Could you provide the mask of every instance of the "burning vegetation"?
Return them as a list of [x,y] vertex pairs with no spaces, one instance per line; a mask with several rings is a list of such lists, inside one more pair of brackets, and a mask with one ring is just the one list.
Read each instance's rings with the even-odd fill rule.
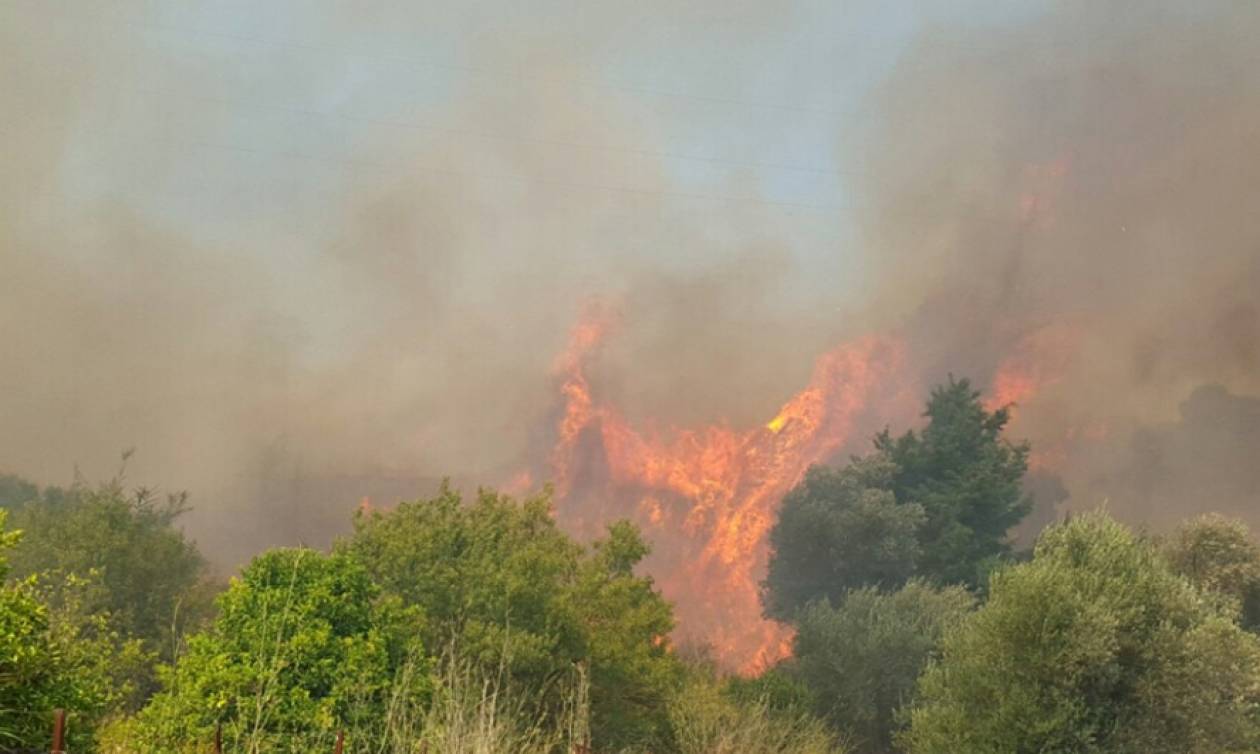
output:
[[[1166,754],[1260,751],[1260,359],[1260,4],[1024,2],[997,10],[917,7],[893,43],[867,30],[901,25],[885,4],[767,3],[500,4],[470,21],[461,3],[306,4],[289,16],[264,4],[56,3],[0,2],[0,103],[9,113],[0,161],[0,746],[43,747],[54,708],[69,710],[69,750],[109,752],[301,751],[557,754],[944,754],[1023,751]],[[140,452],[115,471],[116,446]]]
[[595,309],[574,328],[568,349],[558,363],[562,401],[556,446],[549,459],[561,521],[578,532],[599,530],[610,521],[626,517],[641,527],[659,553],[646,563],[665,595],[677,604],[681,640],[708,645],[724,665],[747,672],[762,670],[790,653],[790,633],[784,626],[762,619],[759,595],[767,558],[767,537],[782,497],[812,465],[829,459],[849,442],[860,418],[887,391],[901,363],[900,346],[872,338],[828,352],[817,361],[809,385],[791,399],[763,426],[740,429],[723,426],[642,430],[631,426],[615,408],[594,397],[584,369],[612,325],[605,310]]

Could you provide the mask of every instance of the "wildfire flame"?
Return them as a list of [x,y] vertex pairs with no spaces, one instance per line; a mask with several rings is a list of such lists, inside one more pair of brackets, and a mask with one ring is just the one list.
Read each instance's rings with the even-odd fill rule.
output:
[[[555,442],[545,462],[512,481],[511,490],[529,486],[536,477],[552,478],[560,521],[580,536],[594,536],[610,521],[628,517],[639,525],[655,548],[645,566],[676,607],[679,639],[705,643],[725,667],[751,673],[789,654],[791,634],[785,626],[762,619],[759,596],[768,558],[768,538],[781,500],[812,464],[829,460],[846,447],[857,450],[855,431],[875,428],[892,417],[913,418],[917,383],[906,376],[904,348],[898,338],[867,337],[838,347],[818,357],[809,383],[762,426],[739,429],[723,424],[694,428],[672,427],[663,431],[632,426],[617,408],[602,401],[589,380],[587,367],[617,321],[612,311],[594,305],[580,318],[554,367],[560,399],[554,427]],[[992,375],[986,409],[1016,408],[1027,404],[1064,376],[1079,335],[1071,328],[1051,324],[1024,334]],[[1022,232],[1051,225],[1057,198],[1070,168],[1067,156],[1029,166],[1021,178],[1018,213]],[[1034,467],[1047,460],[1037,456]]]
[[740,430],[721,425],[693,429],[675,428],[663,433],[645,432],[631,426],[615,407],[600,403],[592,393],[585,367],[613,324],[606,311],[591,310],[574,329],[567,349],[556,364],[561,405],[550,464],[562,518],[587,532],[616,518],[631,517],[657,548],[647,565],[665,595],[676,604],[680,638],[706,642],[720,663],[742,672],[753,672],[789,654],[791,635],[787,627],[762,619],[758,592],[768,556],[767,538],[780,500],[812,464],[826,460],[845,445],[875,392],[896,372],[903,357],[899,343],[872,336],[835,349],[818,358],[808,386],[788,401],[766,425]]
[[989,393],[984,401],[985,409],[992,411],[1000,408],[1017,409],[1047,388],[1056,384],[1064,377],[1079,347],[1080,333],[1076,328],[1061,324],[1040,327],[1023,336],[999,366],[992,378]]
[[[985,409],[992,411],[1004,407],[1010,412],[1016,426],[1022,414],[1021,409],[1061,381],[1069,369],[1078,350],[1081,333],[1077,328],[1062,324],[1040,327],[1021,338],[993,375],[989,393],[984,402]],[[1070,450],[1084,440],[1093,440],[1101,437],[1096,429],[1091,428],[1085,431],[1070,428],[1063,433],[1040,437],[1029,457],[1029,467],[1031,471],[1052,473],[1062,468]]]

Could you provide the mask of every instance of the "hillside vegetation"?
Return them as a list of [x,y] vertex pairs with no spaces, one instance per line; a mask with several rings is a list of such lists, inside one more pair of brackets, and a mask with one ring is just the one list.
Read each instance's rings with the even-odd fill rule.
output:
[[614,522],[596,542],[577,542],[557,526],[547,489],[520,500],[485,489],[470,500],[445,487],[435,497],[356,515],[353,531],[328,551],[279,547],[262,553],[224,584],[178,526],[187,500],[129,488],[123,480],[45,489],[13,475],[0,479],[0,749],[47,748],[54,708],[70,711],[69,749],[74,752],[205,752],[219,730],[225,752],[329,752],[342,731],[348,752],[738,754],[993,754],[1028,751],[1139,754],[1260,751],[1260,551],[1244,524],[1218,516],[1199,517],[1160,539],[1131,530],[1099,510],[1050,525],[1029,552],[1016,551],[1006,535],[1034,505],[1023,490],[1029,447],[1005,440],[1006,410],[987,411],[968,382],[951,380],[931,393],[922,430],[878,436],[868,454],[837,467],[812,468],[780,507],[763,594],[765,614],[794,628],[793,656],[754,677],[726,676],[699,647],[673,646],[673,608],[638,567],[651,546],[630,523]]

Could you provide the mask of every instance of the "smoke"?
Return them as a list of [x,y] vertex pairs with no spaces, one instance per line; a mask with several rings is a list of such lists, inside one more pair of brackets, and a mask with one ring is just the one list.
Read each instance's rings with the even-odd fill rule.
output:
[[1114,454],[1091,463],[1088,492],[1111,496],[1110,504],[1118,513],[1164,527],[1193,512],[1215,511],[1256,521],[1256,500],[1260,498],[1260,473],[1254,462],[1260,449],[1260,398],[1233,395],[1217,384],[1197,388],[1181,405],[1177,419],[1136,429],[1127,445],[1114,449]]
[[[156,9],[145,2],[66,7],[16,1],[0,9],[0,108],[7,114],[0,163],[0,469],[63,484],[77,466],[90,480],[114,473],[119,451],[135,447],[130,479],[194,493],[190,527],[214,557],[228,564],[269,543],[323,540],[344,526],[361,495],[389,501],[429,493],[442,476],[493,484],[517,470],[553,406],[551,364],[587,297],[605,295],[640,320],[619,359],[624,389],[646,406],[717,413],[724,405],[688,401],[713,383],[785,394],[793,385],[768,365],[791,354],[803,375],[821,342],[769,345],[773,332],[799,320],[800,303],[776,300],[793,271],[749,176],[698,189],[673,177],[655,108],[683,109],[688,127],[701,127],[725,111],[711,102],[656,96],[601,82],[614,54],[641,55],[636,36],[664,6],[575,11],[571,3],[488,6],[473,14],[450,2],[401,10],[393,3],[308,7],[291,15],[241,7],[248,32],[213,13]],[[749,4],[712,3],[680,12],[679,29],[711,29],[710,45],[738,47],[751,34],[773,37],[792,19]],[[752,206],[703,196],[749,196]],[[768,358],[745,364],[740,355],[759,350]],[[682,391],[673,388],[681,369],[690,377]]]
[[[1032,439],[1046,474],[1060,477],[1075,507],[1110,498],[1136,519],[1215,506],[1197,487],[1214,478],[1244,511],[1245,467],[1213,457],[1172,463],[1206,427],[1178,408],[1202,385],[1218,385],[1238,402],[1258,394],[1260,256],[1259,9],[1241,3],[1056,4],[987,23],[955,23],[957,5],[932,15],[859,107],[841,113],[823,93],[861,66],[835,39],[842,30],[860,47],[867,10],[756,3],[517,4],[357,4],[353,12],[318,3],[299,13],[248,7],[248,32],[212,11],[164,10],[143,2],[65,7],[14,1],[0,10],[0,176],[0,468],[63,483],[76,463],[89,478],[110,474],[122,448],[137,447],[131,478],[193,493],[193,531],[225,563],[267,543],[328,537],[363,495],[386,500],[427,493],[441,476],[497,483],[537,458],[555,406],[553,360],[590,296],[617,302],[621,325],[590,373],[602,396],[635,423],[756,425],[807,382],[815,356],[857,334],[897,333],[907,340],[913,394],[954,372],[989,386],[1007,369],[1037,384],[1021,397],[1013,432]],[[821,219],[814,193],[776,203],[766,171],[741,159],[740,129],[803,164],[782,131],[832,134],[844,192],[850,211]],[[812,70],[784,51],[814,49]]]
[[949,370],[990,385],[1015,375],[1036,385],[1019,396],[1012,432],[1031,439],[1039,472],[1061,475],[1073,507],[1093,507],[1106,499],[1133,521],[1163,521],[1223,505],[1256,521],[1253,475],[1233,454],[1207,451],[1232,442],[1254,455],[1255,412],[1243,410],[1260,390],[1260,321],[1255,303],[1260,292],[1260,158],[1254,146],[1260,133],[1259,8],[1235,3],[1060,3],[1010,28],[939,26],[925,31],[871,98],[867,135],[844,154],[844,163],[868,178],[857,184],[865,246],[878,265],[880,282],[870,300],[881,321],[903,329],[929,380]]

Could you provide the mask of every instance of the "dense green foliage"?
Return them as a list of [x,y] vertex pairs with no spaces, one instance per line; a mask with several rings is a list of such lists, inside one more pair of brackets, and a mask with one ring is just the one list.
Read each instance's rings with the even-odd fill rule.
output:
[[871,587],[853,591],[835,607],[818,601],[799,614],[794,645],[797,673],[812,693],[818,713],[837,730],[848,732],[856,751],[874,753],[891,752],[898,710],[911,699],[917,678],[943,635],[959,623],[975,603],[971,594],[958,586],[938,590],[920,581],[912,581],[895,592],[883,593]]
[[817,599],[838,603],[848,590],[865,587],[895,589],[914,575],[939,584],[982,585],[986,572],[1009,555],[1008,530],[1027,514],[1031,502],[1022,494],[1021,481],[1026,469],[1028,446],[1008,443],[1000,434],[1009,417],[1004,409],[988,412],[967,380],[951,381],[933,391],[924,414],[929,423],[920,433],[911,431],[894,438],[887,430],[875,438],[875,453],[837,469],[815,467],[786,497],[770,536],[771,555],[763,593],[765,615],[791,623],[795,613]]
[[125,702],[134,690],[127,677],[135,672],[135,667],[149,660],[134,641],[126,641],[110,630],[104,620],[83,614],[70,586],[63,589],[67,598],[59,609],[51,609],[40,592],[40,585],[33,577],[6,583],[9,572],[6,553],[20,541],[21,533],[3,530],[7,511],[0,510],[0,748],[44,746],[50,729],[51,710],[59,707],[74,710],[76,719],[67,742],[76,749],[89,747],[97,725]]
[[361,562],[386,590],[426,613],[425,644],[436,651],[453,650],[485,667],[506,667],[513,682],[554,714],[565,704],[562,681],[579,662],[590,669],[592,726],[598,743],[621,746],[633,741],[660,742],[668,736],[667,698],[679,680],[679,667],[665,640],[673,625],[671,608],[647,580],[631,570],[648,552],[636,529],[624,523],[612,526],[607,537],[586,550],[557,528],[547,493],[519,502],[484,490],[468,505],[448,487],[434,499],[401,504],[389,513],[371,513],[356,520],[356,533],[340,548]]
[[1031,502],[1023,493],[1021,483],[1027,468],[1028,445],[1013,445],[1000,436],[1010,417],[1005,407],[989,413],[980,402],[980,394],[965,380],[951,380],[933,390],[925,412],[928,423],[921,433],[909,431],[895,439],[887,430],[876,438],[875,447],[896,466],[891,488],[899,502],[922,505],[927,519],[919,535],[921,550],[917,573],[940,583],[982,584],[988,570],[1010,552],[1006,533],[1031,510]]
[[1257,713],[1260,703],[1260,639],[1240,629],[1231,614],[1171,570],[1154,548],[1103,514],[1091,514],[1046,531],[1031,562],[1004,568],[992,577],[988,602],[945,639],[940,661],[929,666],[922,678],[905,743],[912,754],[1047,752],[1143,754],[1249,751],[1260,743]]
[[1020,489],[1029,448],[1010,444],[1000,436],[1009,416],[1005,410],[987,411],[967,380],[951,381],[933,391],[925,409],[926,427],[894,438],[887,430],[876,437],[874,453],[838,468],[816,467],[786,496],[770,538],[771,555],[762,594],[765,614],[796,627],[795,660],[787,670],[807,688],[817,712],[863,752],[891,752],[900,708],[911,699],[917,677],[943,635],[974,601],[963,587],[981,587],[988,570],[1008,557],[1007,531],[1027,513],[1030,504]]
[[0,508],[10,510],[26,503],[39,500],[41,493],[40,488],[35,484],[19,476],[11,474],[0,474]]
[[55,486],[42,487],[22,477],[11,474],[0,474],[0,509],[13,510],[31,504],[57,507],[71,499],[73,491]]
[[1207,514],[1186,522],[1176,530],[1164,545],[1164,551],[1174,570],[1185,576],[1202,589],[1225,598],[1231,608],[1239,612],[1242,625],[1252,631],[1260,630],[1260,548],[1253,540],[1247,526],[1242,522],[1216,514]]
[[223,724],[225,739],[254,751],[300,751],[331,739],[340,727],[371,735],[381,726],[390,701],[425,694],[428,689],[427,667],[417,640],[423,622],[418,612],[382,595],[363,567],[346,555],[325,555],[307,549],[278,549],[257,557],[219,599],[219,613],[210,631],[193,636],[177,665],[163,673],[163,688],[142,713],[133,732],[134,741],[154,749],[178,749],[186,742],[209,740],[216,724]]
[[42,575],[53,589],[52,602],[60,600],[55,585],[88,578],[94,583],[84,608],[90,612],[107,614],[119,632],[142,640],[168,660],[174,651],[173,643],[186,628],[200,624],[209,616],[212,594],[206,583],[206,563],[194,544],[174,524],[187,507],[183,495],[159,497],[144,488],[129,494],[118,479],[93,488],[81,483],[67,491],[51,488],[14,508],[13,523],[25,533],[11,557],[15,576]]
[[747,704],[763,704],[772,711],[793,712],[799,713],[813,710],[817,702],[809,687],[802,681],[794,659],[788,657],[756,676],[732,676],[727,679],[726,692],[734,700]]
[[5,514],[24,531],[0,535],[0,746],[46,747],[52,708],[71,710],[71,750],[115,754],[204,752],[220,724],[227,752],[328,751],[338,730],[348,732],[347,752],[479,752],[483,754],[568,754],[580,743],[601,754],[909,754],[1051,752],[1093,754],[1260,752],[1260,637],[1246,630],[1260,628],[1260,550],[1244,524],[1215,515],[1193,519],[1162,539],[1139,536],[1099,513],[1048,529],[1028,557],[1011,558],[1006,533],[1028,510],[1020,485],[1029,448],[1003,439],[1007,413],[986,410],[966,380],[951,381],[931,394],[922,431],[877,436],[873,453],[836,468],[814,467],[785,498],[770,536],[771,555],[763,592],[764,612],[794,628],[793,656],[752,678],[724,676],[699,648],[685,658],[671,647],[672,607],[637,569],[649,547],[630,523],[615,523],[599,541],[580,544],[558,527],[548,491],[520,501],[486,490],[467,501],[447,486],[435,497],[356,516],[353,532],[328,554],[306,549],[273,549],[259,555],[216,598],[196,547],[176,527],[186,499],[125,490],[120,482],[42,489],[18,477],[0,475],[0,533]]
[[876,456],[836,469],[819,466],[809,469],[804,480],[785,497],[777,523],[770,535],[770,545],[774,554],[770,561],[764,591],[764,609],[768,616],[787,621],[814,599],[840,601],[848,590],[868,586],[896,588],[913,574],[920,547],[917,536],[925,521],[922,507],[915,504],[899,504],[890,488],[897,469],[882,457]]

